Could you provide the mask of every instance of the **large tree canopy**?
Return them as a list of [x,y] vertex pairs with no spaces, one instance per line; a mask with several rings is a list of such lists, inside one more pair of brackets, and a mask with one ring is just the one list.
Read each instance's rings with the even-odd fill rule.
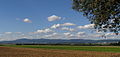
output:
[[78,11],[79,12],[83,12],[83,15],[87,17],[91,22],[91,23],[95,24],[95,29],[98,29],[100,31],[108,31],[113,32],[117,34],[119,33],[120,29],[120,0],[73,0],[73,4],[72,7],[73,9]]

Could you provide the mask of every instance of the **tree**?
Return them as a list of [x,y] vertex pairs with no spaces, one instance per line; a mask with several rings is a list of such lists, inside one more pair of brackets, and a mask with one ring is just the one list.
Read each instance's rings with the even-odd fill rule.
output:
[[80,12],[82,12],[84,16],[85,16],[89,19],[92,24],[95,24],[95,29],[98,29],[100,31],[106,31],[104,32],[108,31],[113,32],[117,34],[119,33],[120,29],[120,0],[73,0],[73,3],[72,8],[77,11]]

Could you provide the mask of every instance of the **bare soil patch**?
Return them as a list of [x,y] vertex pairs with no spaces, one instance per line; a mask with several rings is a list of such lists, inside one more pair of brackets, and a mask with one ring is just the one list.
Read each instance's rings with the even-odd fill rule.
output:
[[101,52],[87,51],[80,51],[66,50],[60,50],[48,49],[44,49],[30,48],[23,48],[9,47],[0,47],[0,57],[120,57],[120,53],[116,53],[106,52]]

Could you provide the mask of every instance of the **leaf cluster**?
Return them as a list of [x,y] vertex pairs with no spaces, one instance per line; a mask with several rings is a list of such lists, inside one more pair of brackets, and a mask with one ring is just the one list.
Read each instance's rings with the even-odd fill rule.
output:
[[85,16],[89,19],[91,23],[95,24],[95,29],[98,29],[100,31],[106,31],[104,32],[108,31],[113,32],[117,34],[119,33],[120,29],[120,0],[73,0],[73,3],[72,8],[77,11],[80,12],[82,12],[84,16]]

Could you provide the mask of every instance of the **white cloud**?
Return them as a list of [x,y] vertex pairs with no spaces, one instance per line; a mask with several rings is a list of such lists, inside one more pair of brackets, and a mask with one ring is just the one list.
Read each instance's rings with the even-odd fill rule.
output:
[[52,30],[48,28],[48,29],[41,30],[37,30],[37,33],[45,33],[54,32]]
[[85,35],[85,32],[78,32],[77,35]]
[[61,26],[73,26],[77,24],[72,23],[63,23],[65,24],[61,24]]
[[61,17],[54,15],[48,17],[48,21],[53,21],[62,19],[61,18]]
[[58,33],[51,33],[53,34],[45,35],[44,36],[43,38],[53,38],[58,36]]
[[22,36],[24,37],[20,37],[23,38],[29,38],[25,36]]
[[83,38],[87,37],[86,33],[84,32],[77,32],[76,35],[77,38]]
[[[32,35],[30,32],[26,33],[21,32],[20,35],[18,31],[18,33],[14,32],[4,32],[0,37],[0,39],[3,39],[1,40],[0,41],[9,40],[14,40],[23,38],[32,39],[39,39],[43,38],[48,39],[107,39],[105,38],[110,39],[119,39],[120,38],[120,34],[118,35],[113,34],[115,33],[103,33],[105,34],[101,33],[103,34],[99,33],[89,33],[78,31],[80,32],[68,32],[64,33],[63,31],[63,33],[53,32],[49,29],[45,29],[36,31],[38,33],[36,34],[32,33]],[[106,38],[102,37],[105,36],[106,36]],[[49,32],[51,33],[48,33]]]
[[32,23],[32,21],[30,19],[26,18],[23,20],[23,22],[28,23]]
[[63,24],[55,24],[52,26],[50,27],[54,29],[61,27],[62,26],[73,26],[77,24],[71,23],[65,23]]
[[5,34],[12,34],[12,32],[5,32]]
[[89,29],[94,28],[94,24],[89,24],[82,26],[78,26],[79,29]]
[[65,32],[67,33],[62,33],[66,36],[64,37],[71,38],[73,38],[71,37],[75,38],[75,35],[74,35],[69,32]]
[[71,35],[71,33],[67,32],[62,34],[66,35],[65,36]]
[[73,31],[74,31],[76,30],[72,28],[62,27],[61,30]]
[[55,29],[60,27],[62,25],[60,24],[53,24],[55,25],[51,26],[51,28]]
[[[43,29],[38,30],[34,32],[30,32],[26,33],[22,32],[5,32],[0,35],[0,38],[3,40],[0,40],[0,41],[5,40],[14,40],[23,38],[32,39],[39,39],[43,38],[48,39],[106,39],[104,37],[105,35],[107,39],[119,39],[120,37],[120,32],[118,36],[117,37],[114,33],[110,33],[100,32],[95,30],[95,32],[91,33],[90,34],[89,29],[94,27],[94,24],[90,24],[82,26],[78,26],[78,28],[82,29],[86,29],[83,31],[73,27],[69,27],[69,26],[73,26],[76,24],[71,23],[67,22],[69,23],[57,24],[53,24],[55,25],[51,26],[51,28]],[[58,30],[55,28],[60,28]],[[65,30],[66,31],[61,31],[61,30]]]
[[106,33],[105,36],[115,35],[115,33]]

